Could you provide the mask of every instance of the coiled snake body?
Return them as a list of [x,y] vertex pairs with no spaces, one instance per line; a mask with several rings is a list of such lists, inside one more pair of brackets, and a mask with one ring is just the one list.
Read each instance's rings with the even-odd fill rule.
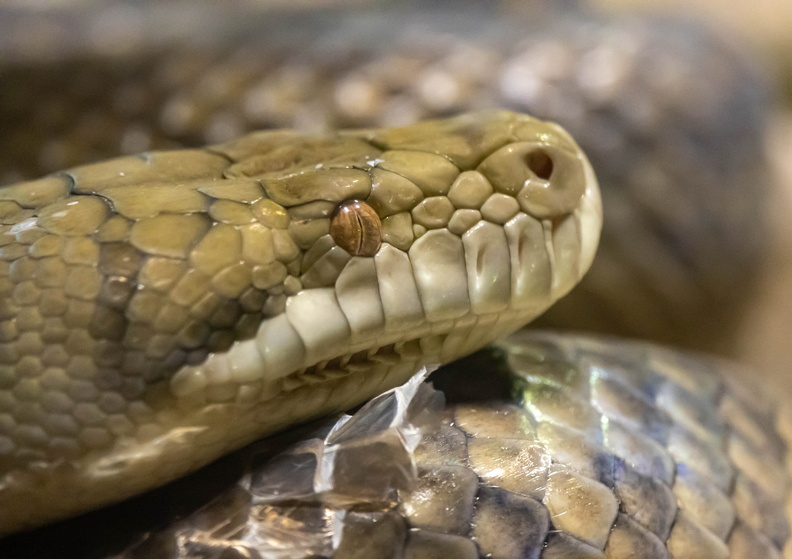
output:
[[[593,174],[576,144],[558,127],[510,113],[492,113],[402,129],[350,132],[323,137],[284,132],[258,133],[206,150],[152,153],[83,167],[0,189],[0,214],[3,226],[0,277],[0,532],[10,532],[65,517],[161,484],[273,430],[330,411],[346,409],[406,379],[422,363],[451,361],[524,324],[571,288],[591,264],[601,216]],[[755,398],[708,370],[700,383],[674,369],[690,365],[656,349],[611,350],[598,342],[537,339],[503,342],[509,366],[523,374],[527,419],[492,429],[469,419],[479,412],[460,408],[441,437],[454,458],[441,464],[416,462],[437,480],[447,476],[476,504],[458,505],[468,516],[452,526],[437,524],[440,511],[422,513],[415,499],[399,506],[411,535],[395,530],[391,553],[426,558],[438,547],[458,556],[627,557],[744,556],[754,549],[769,557],[783,547],[789,529],[773,490],[788,483],[778,462],[785,446]],[[524,486],[481,459],[505,460],[507,455],[539,480]],[[348,523],[344,543],[331,545],[336,558],[354,556],[356,521]],[[500,518],[524,519],[522,540],[494,520]],[[707,419],[692,403],[711,412],[719,407],[722,419]],[[484,413],[496,417],[518,413],[508,406]],[[454,445],[461,433],[470,439],[463,452]],[[770,456],[762,465],[751,459],[752,452]],[[453,469],[465,463],[474,474]]]

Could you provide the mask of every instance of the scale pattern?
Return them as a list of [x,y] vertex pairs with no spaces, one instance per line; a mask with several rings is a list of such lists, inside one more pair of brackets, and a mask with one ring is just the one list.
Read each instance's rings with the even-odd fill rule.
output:
[[[303,464],[287,469],[286,480],[311,480],[314,465],[294,442],[273,459],[273,444],[251,446],[211,471],[211,478],[192,476],[180,490],[185,496],[210,479],[222,486],[207,503],[176,515],[158,528],[125,535],[127,550],[107,557],[170,559],[191,557],[228,558],[386,557],[395,559],[560,558],[791,558],[789,520],[785,508],[790,480],[785,463],[792,423],[762,391],[750,386],[748,373],[731,364],[642,343],[522,331],[484,351],[437,371],[431,379],[447,392],[448,405],[425,424],[423,438],[412,456],[418,477],[409,477],[408,456],[391,433],[350,441],[338,451],[354,466],[334,480],[339,494],[364,494],[371,480],[388,479],[395,491],[391,500],[364,499],[345,506],[319,501],[272,498],[285,464]],[[326,432],[327,426],[300,433],[305,438]],[[149,505],[160,506],[163,500],[154,494]],[[48,539],[47,530],[27,537]]]

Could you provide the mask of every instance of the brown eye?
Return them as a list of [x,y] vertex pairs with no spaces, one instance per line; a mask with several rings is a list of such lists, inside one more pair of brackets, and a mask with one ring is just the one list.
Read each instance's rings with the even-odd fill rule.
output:
[[381,245],[382,236],[380,219],[376,212],[366,203],[358,200],[350,200],[341,203],[332,214],[330,225],[330,233],[336,244],[354,256],[374,256]]

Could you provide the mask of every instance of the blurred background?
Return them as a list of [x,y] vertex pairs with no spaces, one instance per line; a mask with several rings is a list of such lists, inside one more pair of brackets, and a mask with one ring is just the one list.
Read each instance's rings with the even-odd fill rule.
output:
[[779,384],[789,393],[792,389],[792,349],[788,343],[792,336],[792,226],[792,116],[790,109],[792,97],[792,35],[789,31],[792,24],[792,4],[784,0],[760,0],[747,4],[735,4],[725,8],[723,3],[715,0],[593,0],[592,4],[618,18],[638,14],[686,19],[713,30],[719,37],[752,58],[762,69],[771,98],[770,112],[764,133],[766,155],[770,171],[771,190],[767,194],[768,250],[765,263],[758,273],[759,281],[755,296],[740,324],[732,353],[745,363],[755,366],[764,378]]
[[341,127],[391,126],[483,108],[502,107],[561,122],[589,153],[602,185],[606,219],[602,248],[585,283],[539,321],[546,326],[592,330],[653,340],[733,357],[756,367],[767,379],[791,391],[792,325],[792,223],[792,157],[792,69],[791,46],[792,6],[785,0],[765,0],[728,6],[714,0],[448,1],[280,0],[214,3],[177,0],[142,1],[6,0],[0,9],[0,184],[26,180],[73,166],[123,154],[220,142],[254,129],[289,127],[315,132]]

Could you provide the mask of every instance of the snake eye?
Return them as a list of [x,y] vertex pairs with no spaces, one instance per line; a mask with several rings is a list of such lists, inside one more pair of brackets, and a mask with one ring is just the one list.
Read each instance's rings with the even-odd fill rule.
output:
[[373,208],[364,202],[357,200],[349,200],[339,204],[331,216],[330,227],[330,233],[336,244],[354,256],[374,256],[380,247],[382,236],[382,225],[379,217]]

